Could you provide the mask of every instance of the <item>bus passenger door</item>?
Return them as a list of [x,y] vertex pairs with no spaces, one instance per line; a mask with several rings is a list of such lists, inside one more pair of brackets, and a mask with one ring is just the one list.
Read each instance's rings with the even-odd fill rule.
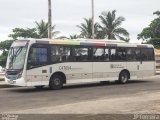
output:
[[43,81],[46,81],[46,85],[47,83],[48,85],[47,80],[49,78],[45,78],[49,75],[49,71],[47,66],[45,65],[48,65],[48,47],[44,45],[36,44],[34,45],[33,45],[30,49],[27,62],[27,70],[26,74],[27,78],[26,77],[27,81],[27,85],[30,86],[34,86],[43,85]]

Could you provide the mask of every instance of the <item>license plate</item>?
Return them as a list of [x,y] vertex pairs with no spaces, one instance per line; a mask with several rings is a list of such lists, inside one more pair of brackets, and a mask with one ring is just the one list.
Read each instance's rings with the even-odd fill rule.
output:
[[7,82],[10,84],[14,84],[16,82],[12,80],[11,80]]

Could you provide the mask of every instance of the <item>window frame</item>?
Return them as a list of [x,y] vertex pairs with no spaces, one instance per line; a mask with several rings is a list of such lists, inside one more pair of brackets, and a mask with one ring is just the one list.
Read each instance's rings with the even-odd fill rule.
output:
[[[27,68],[26,66],[27,70],[28,70],[41,67],[46,66],[50,64],[50,58],[49,60],[50,54],[50,49],[48,45],[46,44],[40,44],[34,43],[36,44],[32,44],[29,49],[27,59],[27,66],[26,64]],[[34,46],[35,49],[36,48],[46,48],[47,50],[47,62],[45,64],[34,66],[31,68],[29,66],[29,61],[30,53]],[[42,46],[44,47],[39,47]]]

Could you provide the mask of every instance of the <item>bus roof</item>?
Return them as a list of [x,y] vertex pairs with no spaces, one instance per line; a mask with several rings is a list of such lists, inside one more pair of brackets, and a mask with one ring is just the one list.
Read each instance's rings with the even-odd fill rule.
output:
[[84,46],[106,46],[119,47],[117,46],[122,47],[140,47],[153,48],[153,45],[149,44],[132,43],[128,43],[120,40],[99,40],[93,39],[95,40],[91,39],[79,39],[69,40],[65,40],[49,39],[27,39],[29,40],[37,43],[46,44],[64,45],[75,45],[79,46],[77,45]]

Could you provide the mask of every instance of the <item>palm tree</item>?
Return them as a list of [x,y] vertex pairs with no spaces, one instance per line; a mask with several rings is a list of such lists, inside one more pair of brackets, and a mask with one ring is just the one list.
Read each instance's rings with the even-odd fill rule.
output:
[[[42,21],[38,22],[36,20],[35,24],[36,22],[36,27],[38,34],[39,38],[48,38],[48,23],[44,22],[46,21],[40,20]],[[61,32],[57,31],[54,31],[56,26],[55,24],[53,27],[52,25],[52,37],[54,37],[59,33]]]
[[125,18],[121,16],[120,17],[116,17],[116,10],[111,11],[113,12],[108,11],[110,12],[103,12],[99,17],[101,21],[102,24],[101,29],[103,31],[104,31],[105,38],[110,39],[114,39],[118,38],[122,40],[126,38],[123,37],[127,37],[128,39],[129,35],[129,34],[126,29],[125,29],[121,27],[120,27],[123,21],[125,21]]
[[[92,19],[90,19],[84,18],[85,22],[86,23],[81,23],[81,25],[77,25],[77,27],[81,29],[81,33],[80,36],[84,37],[82,38],[87,38],[91,39],[92,37],[92,22],[93,24]],[[100,24],[96,23],[94,25],[94,35],[95,33],[94,37],[97,39],[102,37],[103,36],[99,36],[99,32],[100,34],[99,29],[99,25]]]
[[71,36],[70,34],[69,39],[76,39],[80,38],[80,36],[76,34],[72,35]]

